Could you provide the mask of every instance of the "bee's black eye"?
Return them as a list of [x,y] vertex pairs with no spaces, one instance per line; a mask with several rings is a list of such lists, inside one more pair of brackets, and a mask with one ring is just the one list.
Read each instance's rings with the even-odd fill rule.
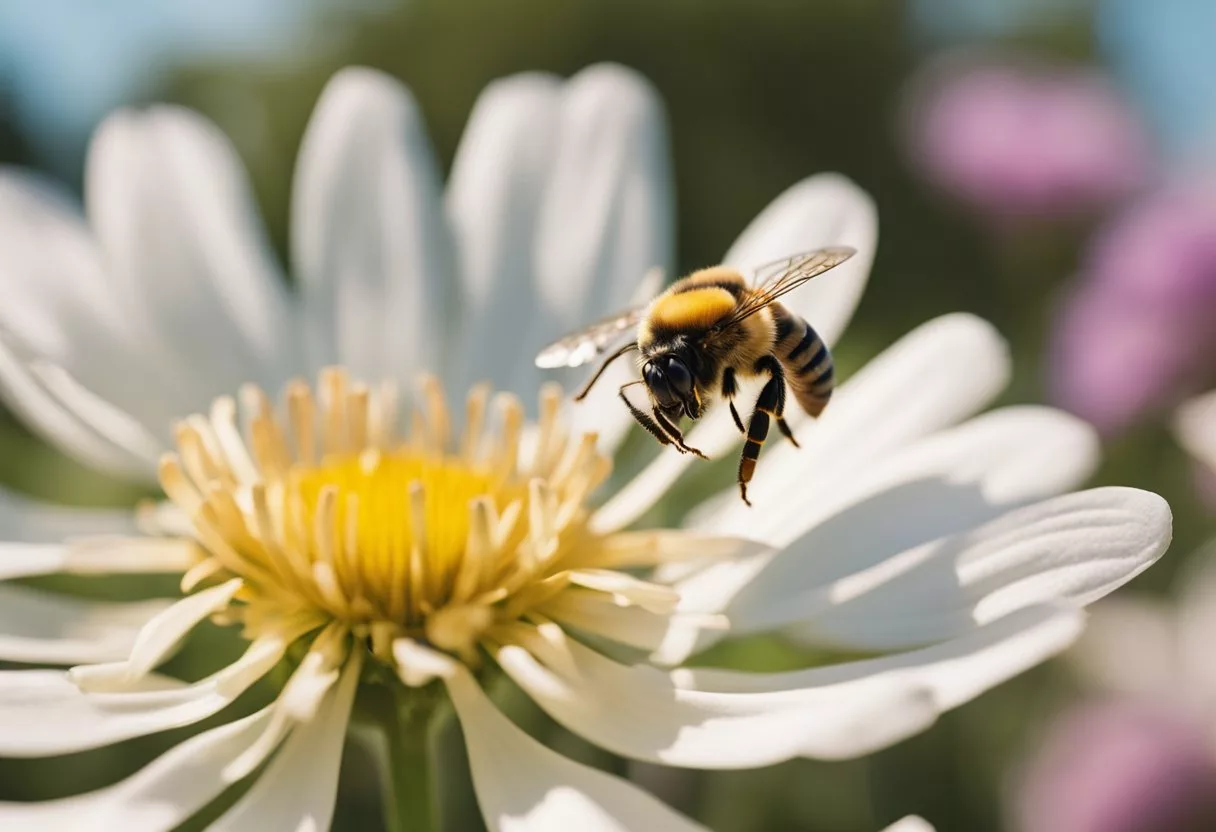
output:
[[647,362],[643,368],[643,378],[647,387],[661,406],[670,406],[676,403],[676,399],[672,391],[667,377],[661,368],[652,362]]
[[667,379],[678,394],[685,396],[691,392],[692,384],[692,378],[685,364],[678,358],[670,356],[666,368]]

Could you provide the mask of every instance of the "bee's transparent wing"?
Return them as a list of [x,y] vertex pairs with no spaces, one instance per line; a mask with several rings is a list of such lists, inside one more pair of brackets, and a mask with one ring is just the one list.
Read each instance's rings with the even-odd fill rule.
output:
[[855,249],[845,246],[835,246],[802,253],[764,264],[754,271],[753,289],[746,302],[740,305],[720,327],[736,323],[766,307],[778,298],[813,278],[845,262],[856,253]]
[[648,305],[642,305],[589,325],[558,340],[541,350],[535,358],[536,366],[542,368],[577,367],[589,363],[633,331],[644,316]]

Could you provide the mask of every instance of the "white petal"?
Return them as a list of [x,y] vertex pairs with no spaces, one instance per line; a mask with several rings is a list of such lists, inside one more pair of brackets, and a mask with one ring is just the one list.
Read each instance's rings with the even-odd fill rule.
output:
[[329,692],[312,720],[295,728],[271,763],[245,795],[208,828],[215,830],[259,832],[268,829],[290,832],[320,832],[329,829],[336,799],[342,751],[362,663],[353,657],[343,669],[340,680]]
[[81,338],[111,355],[129,345],[120,324],[120,311],[111,292],[107,292],[103,261],[78,207],[64,189],[27,171],[0,168],[0,288],[5,298],[0,317],[5,332],[35,354],[79,368],[75,360],[89,358],[72,343]]
[[165,427],[159,424],[152,427],[147,427],[120,407],[85,386],[61,366],[42,360],[31,361],[27,366],[34,380],[66,410],[72,413],[110,443],[150,466],[154,466],[166,447],[161,438]]
[[846,263],[819,277],[782,299],[791,310],[806,318],[829,345],[836,343],[847,325],[864,290],[877,247],[878,219],[873,200],[854,183],[840,174],[824,173],[804,179],[781,194],[755,218],[727,253],[723,261],[740,269],[748,276],[758,266],[791,255],[830,245],[847,245],[857,249],[857,254]]
[[1067,495],[1008,512],[997,519],[972,530],[908,549],[879,564],[825,586],[801,598],[803,624],[787,631],[805,641],[864,649],[889,650],[953,637],[1025,606],[1061,601],[1085,605],[1113,591],[1147,568],[1167,549],[1172,534],[1169,506],[1156,494],[1128,488],[1107,487]]
[[[528,317],[533,325],[514,339],[528,349],[519,364],[530,374],[535,353],[555,337],[632,305],[638,287],[655,266],[670,276],[674,257],[674,199],[665,119],[659,95],[641,75],[618,65],[605,64],[591,67],[575,75],[563,88],[556,148],[540,214],[536,253],[536,272],[543,305]],[[571,409],[574,430],[596,430],[609,448],[616,444],[632,420],[615,399],[618,381],[607,375],[584,403]],[[613,375],[628,374],[627,361]],[[514,387],[527,395],[528,388]]]
[[[1048,408],[1021,406],[997,410],[926,438],[873,463],[849,482],[848,470],[836,469],[825,459],[823,482],[807,485],[800,500],[788,500],[768,488],[763,503],[759,497],[748,532],[781,550],[728,564],[714,564],[677,584],[683,609],[725,612],[736,634],[767,630],[802,620],[808,593],[893,558],[909,548],[986,523],[1010,507],[1053,495],[1082,482],[1097,464],[1097,441],[1091,428],[1073,417]],[[729,493],[700,513],[702,528],[742,527],[748,518],[734,506],[738,495]],[[664,663],[681,661],[683,656],[664,655]],[[846,484],[832,483],[834,473]]]
[[1216,471],[1216,390],[1184,403],[1178,410],[1175,419],[1174,427],[1180,443],[1197,459],[1210,468]]
[[934,827],[922,818],[914,815],[910,815],[885,828],[882,832],[935,832]]
[[200,560],[198,544],[191,538],[126,537],[119,535],[103,535],[94,537],[84,537],[71,540],[62,549],[64,571],[76,574],[142,573],[182,573]]
[[[280,640],[257,640],[236,663],[194,684],[118,693],[83,693],[63,671],[0,671],[0,755],[12,757],[38,757],[72,753],[111,744],[122,740],[195,723],[225,708],[283,657],[286,645]],[[145,676],[146,687],[164,687],[163,680]]]
[[35,544],[1,543],[0,548],[0,580],[46,575],[67,571],[68,556],[66,547],[58,544]]
[[622,606],[610,596],[603,593],[569,589],[539,608],[540,612],[566,626],[650,652],[658,651],[671,636],[673,630],[680,632],[692,631],[692,636],[702,629],[726,630],[727,620],[724,616],[667,614],[657,614],[637,606]]
[[[295,348],[287,309],[286,286],[273,261],[258,218],[246,176],[231,144],[215,126],[191,111],[173,107],[156,107],[142,113],[126,111],[111,116],[98,130],[90,150],[86,173],[86,206],[111,274],[110,287],[117,295],[133,332],[175,372],[168,375],[163,392],[147,397],[142,415],[146,425],[157,405],[161,405],[156,425],[166,430],[172,419],[205,407],[211,397],[251,381],[276,389],[294,369]],[[126,401],[108,397],[121,407]]]
[[418,107],[406,89],[388,75],[369,69],[353,68],[337,73],[323,92],[308,127],[297,162],[291,228],[293,260],[307,307],[324,340],[337,352],[317,357],[323,361],[337,360],[364,379],[393,378],[410,382],[419,370],[441,371],[445,334],[453,324],[455,287],[450,236],[441,209],[439,175]]
[[[1010,370],[1006,344],[989,324],[968,314],[952,314],[929,321],[898,341],[841,386],[832,403],[817,422],[803,421],[798,434],[801,449],[774,447],[762,456],[752,487],[756,495],[779,491],[783,503],[800,498],[808,479],[839,486],[842,477],[866,471],[864,466],[892,449],[961,420],[983,407],[1006,385]],[[615,529],[631,523],[661,495],[690,463],[689,456],[665,450],[655,461],[610,499],[596,514],[594,522],[598,529]],[[738,514],[750,523],[766,508],[757,496],[755,510]]]
[[60,830],[121,829],[125,832],[155,832],[175,828],[216,797],[232,783],[221,776],[225,765],[248,748],[260,735],[271,713],[269,707],[243,719],[203,732],[176,746],[130,777],[114,785],[89,793],[50,801],[26,803],[0,803],[0,828],[42,828]]
[[[674,240],[670,166],[662,105],[655,91],[643,77],[625,67],[604,64],[588,68],[572,78],[563,88],[557,147],[541,210],[537,254],[538,279],[549,311],[560,325],[577,326],[624,306],[652,266],[666,267],[671,263]],[[539,332],[541,338],[554,334]]]
[[[594,743],[626,757],[671,765],[713,769],[736,769],[766,765],[801,755],[835,759],[859,755],[884,747],[925,728],[937,716],[929,690],[900,680],[890,683],[865,681],[865,687],[850,686],[771,693],[727,693],[681,690],[666,675],[648,665],[623,666],[571,640],[566,641],[562,659],[551,655],[544,664],[528,650],[551,654],[553,649],[540,639],[529,639],[528,649],[510,644],[495,653],[501,667],[555,720]],[[574,665],[567,673],[558,673],[561,660]]]
[[214,613],[226,608],[233,597],[245,584],[238,578],[184,597],[166,608],[145,622],[136,639],[128,658],[107,664],[83,665],[70,670],[71,679],[84,690],[115,690],[124,688],[152,670],[169,656],[194,627]]
[[27,424],[49,442],[86,464],[117,476],[150,482],[155,482],[155,467],[149,461],[110,441],[80,416],[72,412],[35,377],[23,357],[13,352],[10,346],[0,341],[0,398]]
[[[749,492],[756,507],[750,511],[730,488],[689,517],[688,527],[720,534],[745,528],[749,536],[773,545],[787,545],[819,522],[876,495],[937,483],[942,511],[960,518],[947,531],[963,528],[965,523],[990,519],[1001,507],[1059,494],[1083,483],[1095,471],[1099,458],[1099,443],[1092,427],[1065,412],[1038,406],[1015,406],[983,414],[963,424],[892,449],[885,455],[858,460],[861,439],[836,445],[813,441],[804,449],[812,459],[805,465],[799,449],[789,446],[776,448],[765,477],[758,476]],[[886,519],[882,526],[903,529],[918,523],[916,512]]]
[[697,832],[703,828],[673,811],[649,794],[613,776],[562,757],[531,738],[496,709],[467,671],[460,667],[446,682],[465,737],[474,784],[482,814],[490,832],[635,832],[639,830],[661,830],[675,832]]
[[932,646],[866,660],[773,674],[683,668],[671,672],[672,679],[682,688],[704,691],[766,693],[793,692],[811,688],[836,686],[863,688],[867,684],[902,684],[919,686],[929,690],[940,711],[953,708],[1061,652],[1074,642],[1084,626],[1084,614],[1074,607],[1042,605],[1021,609],[1009,615]]
[[22,587],[0,586],[0,659],[13,662],[56,664],[64,665],[91,662],[108,662],[121,660],[129,654],[142,625],[169,606],[167,600],[129,603],[104,603],[84,601]]
[[31,360],[49,361],[92,390],[97,397],[117,400],[140,420],[151,415],[144,403],[166,386],[158,352],[140,344],[129,326],[129,312],[123,309],[111,287],[100,252],[76,205],[55,186],[24,172],[0,171],[0,291],[6,299],[0,310],[0,325],[6,337],[3,378],[10,403],[35,429],[86,463],[127,476],[131,461],[120,459],[112,466],[106,458],[115,451],[90,451],[92,429],[70,427],[71,419],[52,411],[71,406],[58,401],[53,405],[29,386],[45,389],[44,383],[30,379],[22,365]]
[[0,487],[0,538],[7,541],[49,543],[83,535],[129,534],[135,532],[135,514],[128,508],[115,509],[71,507],[43,502]]
[[521,339],[523,320],[534,326],[543,307],[535,277],[536,238],[542,197],[553,166],[562,98],[561,85],[556,77],[539,73],[527,73],[492,82],[478,98],[457,150],[446,195],[446,210],[456,242],[465,297],[460,342],[454,346],[467,366],[459,378],[469,383],[485,379],[499,389],[510,389],[532,402],[539,377],[533,365],[532,341]]
[[76,541],[66,545],[38,543],[0,543],[0,580],[61,573],[82,574],[184,572],[198,557],[192,541],[167,539],[103,537]]

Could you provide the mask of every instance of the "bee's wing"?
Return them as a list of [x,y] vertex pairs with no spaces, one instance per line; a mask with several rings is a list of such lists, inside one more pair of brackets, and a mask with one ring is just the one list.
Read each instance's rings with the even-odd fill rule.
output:
[[635,328],[645,315],[648,304],[639,306],[589,325],[558,340],[541,350],[535,358],[535,365],[541,368],[576,367],[586,364],[608,350],[611,345]]
[[820,249],[780,259],[763,265],[755,270],[753,287],[746,301],[738,306],[728,319],[718,324],[719,328],[733,324],[757,312],[785,294],[813,278],[843,263],[856,253],[855,249],[845,246],[834,246]]

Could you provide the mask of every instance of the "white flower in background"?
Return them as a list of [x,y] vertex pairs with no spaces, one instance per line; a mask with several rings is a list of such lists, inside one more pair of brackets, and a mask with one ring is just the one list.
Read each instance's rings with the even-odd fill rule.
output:
[[[361,681],[419,705],[446,688],[463,729],[481,809],[491,829],[699,829],[638,789],[544,748],[499,712],[480,686],[497,667],[565,727],[624,757],[683,767],[741,769],[801,756],[831,759],[867,753],[923,728],[939,714],[1066,647],[1082,627],[1079,609],[1144,570],[1169,543],[1170,511],[1157,495],[1115,487],[1068,494],[1094,467],[1097,443],[1087,425],[1050,408],[1010,406],[971,419],[999,393],[1010,372],[1004,343],[984,321],[948,315],[911,332],[842,386],[821,420],[795,422],[802,448],[777,443],[764,452],[746,510],[731,482],[677,530],[623,531],[681,475],[690,460],[668,451],[601,504],[588,502],[629,419],[608,393],[569,409],[531,366],[535,349],[555,335],[627,303],[651,266],[670,269],[671,202],[661,110],[649,86],[620,67],[593,67],[564,84],[543,75],[516,76],[492,85],[477,103],[443,196],[415,106],[397,83],[364,69],[341,72],[323,94],[300,151],[292,219],[292,264],[301,291],[288,292],[267,251],[239,164],[223,138],[195,114],[168,108],[116,115],[98,131],[86,174],[88,226],[45,186],[16,173],[0,178],[0,381],[11,405],[56,444],[107,471],[160,480],[170,502],[141,513],[143,534],[54,543],[60,532],[122,527],[124,516],[11,503],[0,516],[5,535],[0,576],[181,571],[184,596],[178,603],[94,604],[5,585],[0,614],[0,659],[77,668],[0,671],[0,756],[66,755],[216,715],[286,656],[293,672],[275,702],[257,714],[199,733],[116,785],[68,800],[0,805],[0,826],[173,828],[239,778],[259,771],[256,782],[217,822],[217,828],[325,828],[332,814],[342,742]],[[875,253],[876,219],[870,199],[841,176],[818,176],[790,188],[753,222],[723,259],[744,269],[794,251],[845,243],[860,254],[792,296],[790,305],[833,343],[851,316]],[[879,656],[777,675],[669,667],[719,637],[775,629],[806,643]],[[231,666],[189,685],[152,672],[202,620],[239,623],[249,649]],[[690,436],[701,449],[722,454],[739,440],[729,420],[714,414]],[[451,418],[440,386],[424,369],[468,395],[461,420]],[[531,425],[520,401],[540,400]]]
[[[1181,714],[1207,727],[1216,752],[1216,653],[1211,646],[1216,633],[1216,540],[1196,552],[1175,579],[1176,599],[1126,595],[1106,600],[1094,610],[1092,624],[1072,654],[1076,664],[1089,680],[1110,691],[1159,704],[1175,715]],[[1216,392],[1210,392],[1182,404],[1175,415],[1174,428],[1179,443],[1192,454],[1198,464],[1216,476]]]

